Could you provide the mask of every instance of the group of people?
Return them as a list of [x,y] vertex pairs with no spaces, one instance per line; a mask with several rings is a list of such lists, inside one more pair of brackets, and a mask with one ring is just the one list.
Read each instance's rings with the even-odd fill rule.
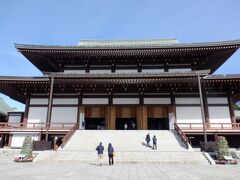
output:
[[[104,145],[103,147],[102,142],[100,142],[98,146],[97,145],[96,150],[98,154],[98,163],[101,167],[102,165],[103,155],[104,149]],[[113,160],[114,153],[114,149],[111,143],[109,143],[108,146],[108,153],[109,161],[109,165],[113,165],[114,163],[114,158]]]
[[124,125],[124,130],[129,130],[127,129],[131,130],[135,130],[136,128],[136,123],[135,125],[134,121],[131,121],[129,125],[126,123]]
[[[157,139],[155,135],[152,137],[152,140],[153,144],[152,149],[157,150]],[[145,141],[146,139],[147,147],[151,147],[150,144],[151,139],[150,134],[149,132],[146,136]]]
[[[102,165],[103,156],[104,150],[104,145],[103,147],[102,142],[100,142],[98,146],[97,145],[96,149],[98,156],[98,163],[101,167]],[[114,163],[114,149],[111,143],[109,143],[108,146],[108,151],[109,165],[113,165]],[[152,143],[153,141],[152,145],[153,143],[152,149],[157,150],[157,139],[155,135],[152,138]],[[149,132],[146,136],[145,141],[146,139],[147,147],[151,147],[150,144],[151,139],[150,134]]]

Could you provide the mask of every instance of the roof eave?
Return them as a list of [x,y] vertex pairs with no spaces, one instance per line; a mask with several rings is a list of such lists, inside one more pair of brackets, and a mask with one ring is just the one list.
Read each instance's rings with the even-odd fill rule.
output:
[[50,45],[38,45],[22,44],[16,43],[14,44],[15,48],[19,50],[20,52],[22,49],[37,50],[68,50],[87,49],[160,49],[179,48],[198,48],[207,47],[226,46],[235,46],[231,48],[240,48],[240,40],[231,40],[227,41],[208,42],[196,43],[178,43],[169,45],[151,46],[152,45],[146,46],[112,46],[114,47],[106,46],[103,47],[99,46],[87,46],[89,47],[83,46],[70,46]]

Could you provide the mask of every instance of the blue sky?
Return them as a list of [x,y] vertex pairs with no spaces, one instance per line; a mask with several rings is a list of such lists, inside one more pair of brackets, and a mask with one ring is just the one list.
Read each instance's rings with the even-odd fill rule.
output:
[[[240,39],[240,0],[203,0],[199,1],[189,0],[169,0],[165,1],[157,0],[67,0],[8,0],[0,2],[0,76],[40,76],[41,72],[37,69],[14,48],[13,43],[43,44],[54,45],[75,45],[82,39],[150,39],[170,37],[175,37],[181,42],[201,42]],[[215,73],[219,74],[240,73],[239,62],[240,64],[240,49]],[[24,106],[0,94],[10,106],[19,108],[19,110],[23,110]]]

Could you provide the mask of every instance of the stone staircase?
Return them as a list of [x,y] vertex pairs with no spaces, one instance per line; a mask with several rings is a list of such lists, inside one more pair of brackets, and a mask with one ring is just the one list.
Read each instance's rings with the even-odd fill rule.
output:
[[[168,163],[191,164],[210,164],[205,157],[201,152],[194,152],[192,148],[186,149],[180,137],[174,132],[163,130],[154,131],[152,130],[134,130],[130,131],[118,130],[120,131],[112,130],[77,130],[70,140],[63,149],[59,149],[58,151],[46,151],[42,152],[35,158],[34,162],[80,162],[97,163],[97,154],[95,150],[100,141],[104,146],[105,150],[104,157],[104,163],[107,163],[108,159],[107,154],[107,145],[111,142],[115,150],[115,162],[121,162],[142,163],[147,162]],[[147,133],[150,133],[150,136],[156,135],[158,142],[158,150],[153,150],[150,148],[145,146],[145,137]]]

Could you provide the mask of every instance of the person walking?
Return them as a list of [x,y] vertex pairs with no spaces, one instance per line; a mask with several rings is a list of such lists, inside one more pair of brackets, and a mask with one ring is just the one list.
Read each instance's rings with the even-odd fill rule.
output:
[[102,142],[100,142],[96,149],[98,154],[98,163],[101,167],[102,165],[102,161],[103,157],[104,145],[103,147]]
[[58,143],[58,137],[56,136],[55,135],[54,139],[53,143],[54,141],[53,148],[54,146],[54,151],[57,151],[58,147],[57,141]]
[[153,141],[153,149],[157,150],[157,139],[155,135],[154,135],[152,139]]
[[147,134],[145,139],[147,143],[147,147],[150,147],[150,134],[149,133]]
[[113,155],[114,153],[114,149],[111,143],[109,143],[108,146],[108,151],[109,161],[109,165],[113,165],[114,163]]

